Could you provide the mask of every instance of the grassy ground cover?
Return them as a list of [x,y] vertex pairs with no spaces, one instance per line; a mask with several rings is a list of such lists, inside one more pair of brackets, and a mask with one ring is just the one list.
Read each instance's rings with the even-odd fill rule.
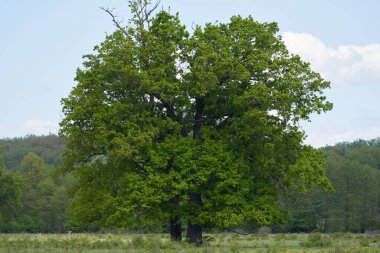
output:
[[206,241],[204,246],[199,248],[184,242],[178,243],[170,241],[168,235],[148,234],[141,235],[139,234],[115,235],[111,234],[62,234],[58,235],[48,234],[0,234],[0,253],[7,252],[23,252],[27,253],[44,252],[94,252],[98,253],[109,252],[184,252],[182,253],[193,252],[211,253],[222,252],[228,253],[243,252],[270,253],[299,253],[308,252],[319,253],[323,252],[334,253],[376,253],[380,252],[380,235],[372,235],[337,233],[328,235],[316,233],[310,234],[258,234],[244,235],[222,233],[218,234],[209,234],[205,235]]

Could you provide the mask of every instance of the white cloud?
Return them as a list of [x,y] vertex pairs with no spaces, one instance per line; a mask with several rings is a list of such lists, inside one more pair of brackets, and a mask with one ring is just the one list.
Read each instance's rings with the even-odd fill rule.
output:
[[326,92],[329,101],[333,102],[334,106],[333,110],[321,115],[313,115],[311,124],[307,123],[303,124],[303,128],[308,136],[305,142],[314,146],[319,147],[327,145],[333,145],[339,142],[352,141],[359,139],[371,139],[380,137],[380,114],[378,109],[380,106],[380,101],[377,94],[380,92],[380,44],[354,45],[342,45],[335,47],[329,47],[321,40],[314,35],[303,33],[285,32],[282,36],[285,43],[290,52],[296,54],[300,55],[302,59],[310,63],[313,70],[320,73],[326,80],[331,81],[332,88]]
[[44,121],[39,119],[33,119],[31,120],[27,120],[23,125],[23,131],[27,134],[31,134],[40,135],[52,133],[56,134],[58,131],[59,126],[57,122],[48,121]]
[[284,32],[282,36],[285,43],[290,52],[300,55],[303,60],[310,62],[312,69],[322,74],[324,78],[332,82],[332,85],[342,85],[352,83],[380,83],[380,44],[370,44],[361,46],[353,45],[342,45],[335,48],[328,47],[325,43],[318,38],[310,34],[304,33]]

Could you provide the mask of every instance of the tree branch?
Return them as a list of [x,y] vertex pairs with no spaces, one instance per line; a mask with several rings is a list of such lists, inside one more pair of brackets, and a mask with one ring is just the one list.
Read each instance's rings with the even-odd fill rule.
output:
[[126,28],[124,28],[120,25],[120,21],[118,21],[116,20],[117,16],[113,14],[114,9],[111,10],[107,8],[101,7],[99,8],[104,11],[110,15],[112,19],[113,22],[118,29],[122,31],[125,36],[129,36],[128,35],[125,29]]
[[160,4],[161,0],[158,0],[151,10],[147,11],[147,9],[145,9],[145,13],[147,19],[151,14],[158,6]]

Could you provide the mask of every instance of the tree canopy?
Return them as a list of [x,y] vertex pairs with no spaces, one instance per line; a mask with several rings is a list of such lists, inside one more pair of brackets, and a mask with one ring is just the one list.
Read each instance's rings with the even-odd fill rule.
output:
[[169,221],[172,239],[181,240],[181,224],[187,221],[187,235],[190,242],[201,243],[203,227],[226,228],[236,226],[246,221],[253,221],[259,224],[272,224],[283,220],[284,214],[279,204],[279,195],[290,193],[289,189],[305,192],[315,185],[328,189],[330,185],[324,174],[322,154],[302,142],[306,136],[298,124],[301,120],[308,120],[311,114],[330,110],[332,106],[323,95],[323,90],[329,87],[329,83],[324,80],[296,55],[289,54],[279,34],[276,23],[260,23],[249,17],[233,16],[228,23],[208,23],[203,26],[196,26],[190,33],[181,22],[178,16],[161,10],[145,25],[136,21],[126,28],[120,26],[86,57],[82,69],[78,69],[76,76],[77,84],[67,98],[62,99],[64,117],[61,123],[60,135],[65,139],[67,146],[64,156],[65,168],[79,177],[72,211],[78,224],[112,226],[132,226],[139,223],[150,224],[164,220]]

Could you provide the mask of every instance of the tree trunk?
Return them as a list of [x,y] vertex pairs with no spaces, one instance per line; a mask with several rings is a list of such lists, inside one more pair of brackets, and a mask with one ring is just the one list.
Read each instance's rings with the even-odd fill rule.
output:
[[174,197],[169,201],[172,208],[172,211],[170,219],[170,234],[171,240],[176,241],[181,241],[182,239],[182,233],[180,217],[179,213],[175,213],[177,212],[178,204],[179,201],[178,197]]
[[[179,198],[178,196],[174,196],[169,200],[170,214],[170,218],[169,216],[170,224],[170,234],[171,240],[176,241],[181,241],[182,239],[181,222],[180,217],[180,213],[178,212],[179,202]],[[171,158],[168,161],[167,165],[167,169],[166,173],[169,173],[172,168],[173,168],[174,160],[175,159]]]
[[171,240],[180,242],[182,239],[182,234],[181,227],[180,218],[177,214],[176,216],[170,218],[170,234]]
[[[193,139],[200,139],[201,137],[202,119],[204,107],[204,97],[197,97],[195,103],[195,108],[196,110],[194,118],[193,133]],[[203,243],[202,234],[202,224],[193,224],[190,217],[189,219],[187,232],[187,236],[189,243],[195,243],[198,247]],[[195,206],[195,212],[190,215],[195,217],[202,206],[201,194],[196,192],[191,192],[189,195],[189,204]]]
[[[187,236],[189,243],[193,243],[199,246],[203,243],[202,232],[202,225],[197,224],[193,224],[190,219],[188,222]],[[201,208],[202,205],[201,194],[197,193],[190,193],[190,203],[195,205],[198,207],[196,208]]]
[[203,242],[202,233],[202,226],[200,225],[192,224],[190,220],[188,223],[188,228],[187,235],[189,243],[193,243],[198,246],[201,246]]

